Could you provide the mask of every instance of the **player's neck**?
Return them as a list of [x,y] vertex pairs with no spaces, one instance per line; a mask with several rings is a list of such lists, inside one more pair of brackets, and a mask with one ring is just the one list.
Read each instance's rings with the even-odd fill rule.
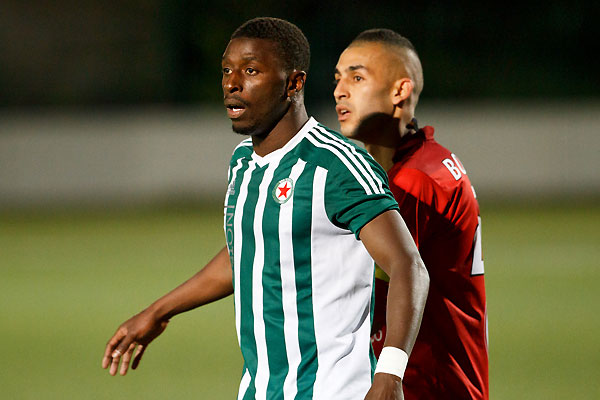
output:
[[286,113],[270,132],[270,133],[262,137],[254,136],[252,137],[254,153],[262,157],[282,147],[297,134],[308,120],[308,116],[304,104],[292,104]]
[[384,118],[379,118],[378,123],[371,126],[363,125],[356,138],[364,143],[366,149],[381,166],[387,171],[393,166],[393,158],[401,140],[401,133],[400,129],[401,120],[387,116]]
[[303,103],[298,104],[292,104],[285,114],[268,134],[264,136],[252,136],[252,145],[256,154],[263,157],[272,152],[283,147],[288,142],[296,135],[308,120],[308,115]]
[[[393,167],[394,163],[393,159],[402,139],[407,136],[417,133],[416,119],[413,126],[413,118],[411,114],[410,119],[407,117],[401,120],[399,124],[392,125],[388,125],[388,129],[382,129],[378,141],[369,143],[365,142],[365,147],[367,150],[379,164],[383,167],[385,171],[389,171]],[[406,122],[407,118],[410,124]]]
[[378,163],[383,167],[385,171],[389,171],[392,167],[394,163],[393,160],[396,150],[396,146],[391,147],[391,146],[372,144],[365,144],[365,148]]

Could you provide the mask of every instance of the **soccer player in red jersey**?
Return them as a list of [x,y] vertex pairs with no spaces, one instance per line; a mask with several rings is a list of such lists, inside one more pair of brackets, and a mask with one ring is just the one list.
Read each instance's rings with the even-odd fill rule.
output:
[[[420,60],[410,41],[393,31],[385,29],[373,29],[361,33],[340,56],[335,72],[336,85],[334,94],[341,130],[346,136],[362,141],[373,156],[388,172],[390,187],[400,206],[401,213],[416,243],[430,275],[431,283],[422,323],[403,381],[405,399],[488,399],[487,319],[481,244],[479,209],[475,194],[463,165],[455,155],[435,141],[433,127],[418,128],[414,113],[423,85],[423,75]],[[376,298],[372,342],[377,355],[385,343],[387,279],[383,271],[377,271]]]

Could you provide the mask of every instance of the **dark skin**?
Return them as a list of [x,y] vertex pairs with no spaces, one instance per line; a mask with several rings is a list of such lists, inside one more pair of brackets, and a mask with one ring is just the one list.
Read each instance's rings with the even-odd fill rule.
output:
[[[301,128],[309,120],[303,101],[303,90],[306,78],[306,72],[295,70],[287,73],[277,54],[276,44],[269,40],[257,39],[235,38],[229,44],[222,58],[223,73],[222,84],[224,95],[224,101],[231,119],[234,131],[248,134],[252,137],[254,150],[257,155],[263,156],[284,146]],[[228,110],[234,107],[242,109],[232,117],[233,112]]]
[[[429,277],[412,237],[399,213],[395,211],[389,211],[380,215],[364,226],[360,233],[360,238],[373,259],[390,276],[387,306],[387,323],[388,331],[384,345],[399,348],[410,354],[417,336],[421,321],[429,286]],[[398,376],[378,372],[374,377],[372,386],[364,400],[387,399],[403,399],[401,380]]]
[[[261,39],[238,38],[230,41],[222,59],[224,103],[232,120],[233,129],[251,135],[255,152],[261,157],[282,147],[298,132],[308,119],[303,100],[303,95],[306,73],[302,71],[286,71],[278,55],[276,46],[271,40]],[[359,236],[372,257],[390,276],[388,327],[387,345],[401,348],[410,353],[418,331],[428,289],[428,276],[411,236],[397,211],[389,211],[380,215],[364,226]],[[165,330],[170,319],[174,316],[233,294],[231,265],[227,249],[223,248],[207,265],[187,281],[155,302],[147,308],[122,324],[107,343],[102,363],[103,368],[108,368],[111,375],[126,374],[132,361],[132,369],[136,369],[149,344]],[[402,399],[401,380],[393,375],[379,373],[375,376],[372,387],[365,399],[372,400]]]

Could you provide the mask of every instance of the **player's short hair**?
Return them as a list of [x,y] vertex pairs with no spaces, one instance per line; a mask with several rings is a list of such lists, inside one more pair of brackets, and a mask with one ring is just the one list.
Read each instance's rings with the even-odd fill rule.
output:
[[268,17],[260,17],[249,20],[236,29],[232,35],[231,39],[239,38],[243,37],[248,38],[267,39],[275,42],[280,52],[280,57],[284,64],[287,73],[296,70],[308,72],[310,61],[310,46],[307,39],[301,30],[295,25],[283,19]]
[[410,40],[394,31],[390,29],[380,28],[370,29],[362,32],[353,40],[351,44],[358,42],[377,42],[395,46],[411,50],[417,54],[416,50]]

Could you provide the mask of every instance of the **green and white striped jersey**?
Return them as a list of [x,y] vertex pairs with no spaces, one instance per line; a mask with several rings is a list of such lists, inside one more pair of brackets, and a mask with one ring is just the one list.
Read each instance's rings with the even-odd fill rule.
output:
[[254,153],[250,139],[245,140],[234,150],[229,169],[229,184],[225,202],[224,228],[233,272],[234,298],[237,334],[245,365],[237,399],[362,399],[370,387],[375,360],[371,351],[370,336],[373,295],[374,263],[358,238],[359,230],[380,213],[399,208],[388,188],[386,174],[367,152],[312,119],[282,148],[262,157]]

